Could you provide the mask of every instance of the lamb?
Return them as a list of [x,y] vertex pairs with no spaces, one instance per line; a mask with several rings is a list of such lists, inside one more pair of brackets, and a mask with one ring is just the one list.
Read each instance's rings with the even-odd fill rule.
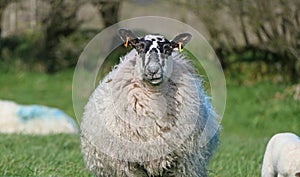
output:
[[278,133],[272,137],[268,143],[264,156],[261,174],[262,177],[276,177],[274,176],[283,177],[300,177],[300,138],[296,135],[292,133]]
[[85,109],[80,127],[81,131],[81,145],[83,157],[88,170],[95,176],[108,177],[114,176],[121,177],[150,177],[155,176],[174,177],[207,177],[207,165],[217,146],[220,125],[217,120],[217,116],[212,107],[209,99],[202,87],[202,80],[192,65],[181,52],[182,48],[190,41],[191,36],[188,32],[177,35],[171,42],[160,34],[150,34],[143,37],[137,37],[132,31],[125,29],[120,29],[119,34],[125,45],[133,48],[121,61],[100,83],[90,97]]

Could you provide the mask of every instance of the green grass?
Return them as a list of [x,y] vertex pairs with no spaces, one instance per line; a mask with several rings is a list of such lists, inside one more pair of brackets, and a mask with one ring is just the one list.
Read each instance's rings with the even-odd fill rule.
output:
[[0,176],[87,176],[89,175],[84,166],[80,152],[79,136],[75,135],[67,135],[59,134],[61,135],[40,136],[18,135],[1,135],[0,138],[1,159],[0,164]]
[[[220,139],[220,145],[210,164],[210,172],[211,176],[225,177],[255,177],[260,176],[260,170],[265,146],[271,135],[278,132],[287,131],[291,131],[300,134],[300,125],[299,120],[300,110],[299,108],[300,104],[289,97],[283,99],[275,97],[278,93],[282,93],[288,85],[280,84],[275,85],[266,81],[254,84],[250,86],[239,86],[230,81],[227,88],[228,94],[226,111],[222,122],[223,128]],[[85,168],[80,151],[79,136],[75,135],[27,136],[29,135],[6,135],[0,134],[0,176],[87,176],[89,175]],[[70,115],[74,117],[71,95],[72,93],[72,82],[73,70],[68,70],[51,75],[30,72],[0,73],[0,99],[8,99],[24,104],[40,104],[57,107],[62,109]]]
[[[63,134],[47,136],[11,135],[0,134],[0,176],[88,176],[89,174],[86,170],[81,155],[80,150],[79,135],[65,135]],[[9,100],[13,100],[21,104],[41,104],[49,106],[57,107],[63,110],[71,116],[74,117],[72,105],[72,84],[73,70],[69,70],[51,75],[29,72],[0,73],[0,99]]]
[[223,129],[221,133],[220,145],[210,165],[211,170],[211,176],[228,177],[232,176],[243,177],[256,177],[260,176],[260,170],[266,144],[271,136],[276,133],[288,131],[300,134],[300,124],[299,120],[300,106],[300,102],[297,102],[288,96],[284,99],[278,98],[276,95],[283,93],[287,85],[273,84],[267,81],[265,81],[249,86],[238,86],[230,83],[227,88],[227,104],[225,113],[222,122]]
[[30,72],[20,72],[4,73],[0,73],[0,99],[5,99],[17,101],[18,103],[25,104],[42,104],[50,106],[54,106],[63,109],[70,115],[74,117],[72,105],[72,88],[73,70],[67,70],[53,75],[49,75],[40,73]]

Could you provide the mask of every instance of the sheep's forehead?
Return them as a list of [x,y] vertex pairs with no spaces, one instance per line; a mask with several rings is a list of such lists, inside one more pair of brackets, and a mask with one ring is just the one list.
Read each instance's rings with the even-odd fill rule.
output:
[[153,49],[153,48],[157,50],[154,50],[155,52],[160,53],[162,52],[162,48],[163,44],[167,44],[166,43],[170,44],[170,43],[163,35],[157,34],[151,34],[144,36],[142,40],[146,41],[147,45],[145,54],[146,53],[147,53]]
[[156,42],[165,42],[166,40],[164,36],[157,34],[150,34],[148,35],[147,35],[143,38],[146,40]]

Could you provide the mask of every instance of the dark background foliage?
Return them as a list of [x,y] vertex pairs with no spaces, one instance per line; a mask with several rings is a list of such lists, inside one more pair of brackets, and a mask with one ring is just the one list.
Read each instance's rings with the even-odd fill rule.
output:
[[[265,77],[270,77],[278,82],[285,81],[297,82],[300,77],[300,61],[299,57],[300,45],[300,3],[296,0],[290,0],[286,1],[278,0],[273,1],[269,0],[265,1],[256,0],[252,1],[240,0],[227,0],[209,1],[187,0],[167,1],[176,8],[181,7],[181,17],[186,12],[190,13],[203,23],[205,28],[208,33],[207,37],[217,54],[225,71],[233,76],[237,73],[244,73],[247,75],[252,75],[252,79],[259,79]],[[120,20],[120,11],[125,9],[127,1],[115,0],[111,1],[95,0],[77,0],[73,1],[65,0],[34,0],[35,6],[44,10],[37,10],[32,15],[36,16],[35,18],[38,28],[21,32],[16,31],[9,35],[0,37],[0,64],[2,69],[8,69],[8,65],[15,68],[32,69],[49,73],[53,73],[66,68],[74,67],[81,51],[90,39],[104,28],[114,24]],[[96,28],[82,28],[85,20],[80,19],[79,15],[80,8],[87,4],[91,4],[102,19],[103,26]],[[28,11],[25,3],[17,0],[1,0],[0,5],[0,16],[2,16],[5,9],[15,3],[15,9],[19,11]],[[132,3],[138,3],[141,7],[153,4],[157,4],[161,1],[141,1],[128,1]]]

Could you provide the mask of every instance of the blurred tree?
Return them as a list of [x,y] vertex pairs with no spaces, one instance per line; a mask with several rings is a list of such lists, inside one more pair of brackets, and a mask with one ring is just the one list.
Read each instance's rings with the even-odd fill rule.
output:
[[[246,0],[216,0],[210,1],[188,0],[174,0],[177,4],[185,6],[197,15],[204,23],[210,35],[210,41],[221,61],[224,68],[233,61],[228,61],[228,56],[233,54],[237,55],[241,55],[245,53],[252,53],[251,59],[247,58],[247,62],[255,62],[260,61],[265,62],[267,67],[279,67],[279,71],[285,74],[288,74],[291,81],[296,82],[300,80],[300,0],[264,0],[254,0],[250,1]],[[240,62],[244,59],[239,59],[233,62]]]
[[[60,39],[69,36],[76,31],[81,23],[77,18],[77,13],[79,9],[82,4],[88,2],[83,0],[43,0],[50,5],[50,9],[49,13],[46,18],[43,19],[42,24],[44,28],[45,38],[44,55],[46,70],[49,74],[55,72],[58,68],[60,64],[64,62],[64,58],[57,58],[56,49],[59,45]],[[119,18],[119,10],[120,4],[122,0],[91,0],[90,2],[94,4],[98,9],[100,14],[103,18],[105,27],[112,25],[118,22]]]
[[[234,3],[228,0],[226,4],[229,7],[232,17],[238,16],[242,23],[240,28],[244,36],[245,46],[244,44],[243,49],[254,49],[261,51],[267,55],[272,55],[272,57],[263,56],[259,59],[267,63],[271,66],[269,67],[274,67],[274,63],[276,62],[280,65],[280,69],[289,75],[290,80],[294,82],[299,81],[300,73],[300,0],[290,0],[286,1],[278,0],[273,1],[269,0],[263,1],[259,0],[249,1],[241,0]],[[258,41],[250,43],[248,39],[247,33],[252,34]],[[238,4],[238,7],[233,6],[232,4]],[[238,9],[238,13],[235,9]]]
[[122,0],[91,0],[92,4],[96,6],[99,12],[102,17],[104,22],[104,26],[107,27],[112,25],[118,22],[119,20],[119,13],[120,7]]
[[82,0],[43,0],[50,5],[50,10],[48,15],[42,20],[42,25],[44,29],[45,37],[44,42],[45,40],[44,49],[44,57],[46,68],[46,72],[51,73],[55,72],[57,69],[57,65],[64,59],[60,58],[57,58],[55,54],[56,47],[57,47],[61,37],[66,37],[70,35],[75,32],[78,28],[80,23],[76,17],[77,12],[82,3]]
[[1,36],[2,28],[2,16],[4,11],[6,7],[10,1],[8,0],[1,0],[0,3],[0,34]]
[[0,37],[1,39],[2,29],[2,16],[5,9],[9,4],[18,1],[16,0],[0,0]]
[[176,1],[172,1],[181,6],[184,6],[196,15],[205,25],[206,29],[207,29],[210,36],[210,42],[215,51],[218,56],[220,61],[223,68],[226,68],[227,64],[226,60],[225,59],[227,54],[232,50],[231,45],[228,45],[228,43],[233,42],[234,44],[235,40],[231,32],[223,26],[219,25],[219,21],[216,19],[219,19],[219,15],[221,15],[217,12],[222,8],[224,4],[224,0],[212,1],[187,0],[174,0]]

